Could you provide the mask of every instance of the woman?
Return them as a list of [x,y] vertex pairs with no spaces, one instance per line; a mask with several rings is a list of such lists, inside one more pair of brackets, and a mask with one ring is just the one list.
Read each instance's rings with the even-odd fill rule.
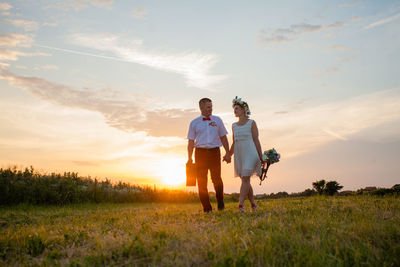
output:
[[246,198],[250,200],[252,209],[257,211],[257,206],[254,200],[253,190],[250,181],[250,177],[254,174],[261,175],[262,152],[260,142],[258,136],[258,129],[254,120],[249,119],[250,111],[247,103],[236,97],[233,101],[233,107],[235,116],[238,117],[238,121],[232,124],[233,142],[229,154],[230,158],[234,153],[234,163],[235,177],[240,177],[242,181],[240,190],[239,209],[240,212],[244,212],[244,207],[243,205]]

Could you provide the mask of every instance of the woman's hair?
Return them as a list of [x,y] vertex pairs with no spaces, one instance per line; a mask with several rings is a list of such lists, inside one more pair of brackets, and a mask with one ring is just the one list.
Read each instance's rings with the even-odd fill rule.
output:
[[245,111],[246,109],[246,105],[249,110],[249,104],[248,106],[247,102],[243,101],[243,105],[242,105],[238,103],[233,104],[232,108],[233,107],[236,105],[237,105],[244,109]]

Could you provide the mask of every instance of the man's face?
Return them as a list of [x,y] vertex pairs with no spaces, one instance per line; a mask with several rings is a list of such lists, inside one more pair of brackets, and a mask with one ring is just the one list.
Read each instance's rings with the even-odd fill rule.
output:
[[212,102],[207,102],[199,109],[201,110],[201,114],[206,117],[209,117],[212,113]]

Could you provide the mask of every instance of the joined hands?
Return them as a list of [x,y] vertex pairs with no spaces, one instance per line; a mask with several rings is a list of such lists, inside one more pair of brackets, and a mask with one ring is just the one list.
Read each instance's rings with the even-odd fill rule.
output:
[[227,154],[224,155],[226,156],[224,156],[222,161],[228,162],[227,163],[227,164],[231,163],[231,156]]

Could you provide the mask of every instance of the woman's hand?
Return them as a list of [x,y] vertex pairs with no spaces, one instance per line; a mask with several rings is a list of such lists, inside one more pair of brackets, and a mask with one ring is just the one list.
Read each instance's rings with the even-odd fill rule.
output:
[[226,161],[227,163],[231,163],[231,155],[229,154],[225,154],[224,158],[223,156],[223,161]]

